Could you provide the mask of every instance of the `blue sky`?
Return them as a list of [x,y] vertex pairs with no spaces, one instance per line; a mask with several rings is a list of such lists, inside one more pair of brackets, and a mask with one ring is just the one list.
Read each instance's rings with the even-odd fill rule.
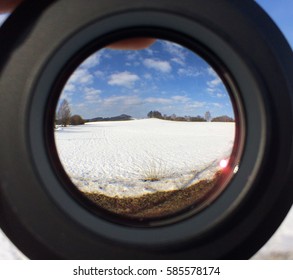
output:
[[[138,118],[145,117],[150,110],[158,110],[164,114],[170,115],[174,113],[179,116],[192,115],[190,116],[203,115],[207,111],[211,112],[212,116],[223,115],[233,116],[232,106],[226,90],[219,78],[207,63],[193,53],[175,44],[165,41],[158,41],[148,49],[140,51],[121,51],[105,49],[98,52],[91,57],[77,69],[66,85],[61,97],[69,100],[73,114],[79,114],[86,118],[101,116],[107,117],[125,113]],[[256,2],[262,6],[282,30],[292,47],[293,45],[293,0],[257,0]],[[6,16],[0,15],[0,23]]]
[[72,113],[81,115],[85,118],[101,116],[106,117],[123,114],[127,114],[137,118],[145,118],[150,110],[157,110],[164,114],[182,116],[188,115],[192,116],[203,115],[206,111],[210,111],[212,116],[225,115],[233,116],[233,111],[229,96],[221,80],[208,64],[194,53],[179,45],[166,41],[158,40],[151,47],[138,51],[132,51],[104,49],[97,52],[88,58],[85,62],[81,64],[68,81],[60,98],[67,99],[71,105]]

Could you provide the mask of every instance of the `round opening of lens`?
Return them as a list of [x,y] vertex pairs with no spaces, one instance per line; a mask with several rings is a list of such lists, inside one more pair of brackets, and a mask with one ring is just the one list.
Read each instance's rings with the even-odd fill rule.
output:
[[124,50],[107,47],[98,50],[88,57],[76,68],[63,87],[56,106],[54,125],[54,136],[57,154],[67,177],[72,184],[66,188],[87,202],[94,211],[108,214],[119,218],[140,221],[161,220],[190,213],[194,214],[211,204],[224,190],[238,169],[239,158],[238,127],[237,110],[230,88],[210,63],[193,51],[175,42],[157,39],[151,46],[137,50]]

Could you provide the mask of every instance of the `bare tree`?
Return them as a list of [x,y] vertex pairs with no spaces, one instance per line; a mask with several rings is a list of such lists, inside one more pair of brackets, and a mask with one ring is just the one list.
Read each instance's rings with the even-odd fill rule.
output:
[[71,115],[71,110],[68,102],[65,98],[60,105],[58,110],[57,115],[58,123],[63,126],[66,127],[68,124],[69,126]]
[[211,115],[210,111],[207,111],[205,114],[205,119],[207,122],[211,121],[212,118]]

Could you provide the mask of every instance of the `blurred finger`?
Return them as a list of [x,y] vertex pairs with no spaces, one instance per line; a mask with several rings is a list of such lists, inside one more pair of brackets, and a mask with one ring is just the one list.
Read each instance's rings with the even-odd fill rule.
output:
[[107,47],[113,49],[128,50],[138,50],[146,48],[152,45],[156,40],[157,39],[149,38],[130,38],[132,39],[127,39],[113,43]]
[[0,0],[0,13],[8,13],[13,11],[23,0]]

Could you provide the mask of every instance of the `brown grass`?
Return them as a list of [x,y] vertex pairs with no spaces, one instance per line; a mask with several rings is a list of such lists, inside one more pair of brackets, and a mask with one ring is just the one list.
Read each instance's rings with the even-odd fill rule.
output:
[[158,192],[151,194],[146,194],[139,197],[128,197],[124,198],[114,197],[109,197],[99,193],[92,193],[88,192],[83,193],[86,197],[96,205],[110,212],[130,218],[146,219],[153,218],[159,218],[171,215],[190,207],[194,207],[202,202],[216,185],[220,178],[220,173],[218,172],[212,180],[203,180],[187,188],[180,190]]

